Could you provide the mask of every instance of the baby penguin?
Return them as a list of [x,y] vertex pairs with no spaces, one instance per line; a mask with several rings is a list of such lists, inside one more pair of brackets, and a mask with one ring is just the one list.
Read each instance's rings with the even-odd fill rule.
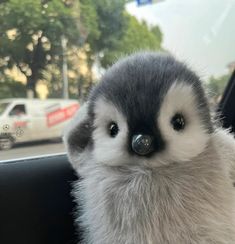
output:
[[106,71],[101,81],[92,91],[87,104],[83,106],[67,130],[64,137],[70,161],[82,179],[74,186],[74,193],[81,207],[81,213],[77,220],[84,229],[84,243],[90,244],[235,244],[235,204],[234,191],[229,173],[230,167],[235,161],[235,143],[233,137],[221,128],[216,127],[211,119],[206,97],[200,81],[196,74],[170,56],[151,52],[144,52],[132,55],[119,61]]

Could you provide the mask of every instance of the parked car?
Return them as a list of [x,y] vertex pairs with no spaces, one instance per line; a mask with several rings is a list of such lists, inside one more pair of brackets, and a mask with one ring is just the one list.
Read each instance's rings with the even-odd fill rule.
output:
[[62,136],[63,129],[66,124],[73,116],[79,108],[79,104],[77,100],[48,99],[47,100],[31,99],[5,99],[0,101],[0,149],[10,149],[15,143],[58,138]]

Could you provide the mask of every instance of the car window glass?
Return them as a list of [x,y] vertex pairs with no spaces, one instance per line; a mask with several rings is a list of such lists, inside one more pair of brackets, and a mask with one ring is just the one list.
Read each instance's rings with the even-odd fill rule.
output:
[[[4,141],[0,139],[0,160],[11,159],[57,153],[65,153],[65,148],[62,142],[63,131],[73,117],[89,96],[89,92],[98,84],[106,70],[120,58],[137,51],[146,50],[168,53],[186,64],[197,73],[206,89],[211,110],[214,114],[230,77],[235,68],[235,33],[234,29],[235,17],[235,1],[229,0],[96,0],[5,0],[0,2],[0,21],[1,25],[0,44],[0,134],[5,136]],[[24,131],[23,135],[17,136],[13,132],[17,124],[18,131]]]
[[12,109],[9,114],[11,116],[19,116],[26,115],[25,105],[23,104],[18,104],[20,105],[15,105]]

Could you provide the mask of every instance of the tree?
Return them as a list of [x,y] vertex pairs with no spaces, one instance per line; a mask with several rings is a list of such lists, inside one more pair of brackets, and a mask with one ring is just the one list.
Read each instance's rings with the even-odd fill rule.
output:
[[[94,37],[93,32],[89,32],[87,40],[91,48],[91,54],[98,54],[106,49],[112,49],[116,44],[121,37],[126,27],[126,20],[124,12],[125,8],[125,0],[97,0],[95,1],[89,0],[96,15],[95,21],[97,22],[96,26],[100,34],[95,36]],[[86,15],[86,12],[81,13],[81,19],[84,23],[84,15]],[[80,0],[82,6],[83,3],[88,1],[86,0]]]
[[[78,47],[74,46],[69,48],[67,51],[68,78],[69,88],[69,98],[79,98],[81,101],[86,96],[87,90],[87,86],[89,86],[90,71],[88,68],[88,63],[86,54],[86,50],[90,47],[86,44],[84,44],[83,47]],[[61,75],[62,77],[61,68],[61,61],[57,64],[52,64],[48,65],[46,70],[44,72],[43,76],[49,92],[49,98],[60,98],[63,93],[63,85],[61,81]]]
[[222,95],[224,91],[225,87],[228,82],[229,78],[230,78],[231,74],[226,74],[221,76],[216,78],[217,77],[211,76],[206,84],[207,88],[208,88],[211,99],[212,99],[216,102]]
[[13,98],[11,97],[17,98],[26,97],[25,86],[20,82],[15,81],[6,75],[2,75],[4,74],[0,75],[0,87],[1,85],[0,94],[0,99],[9,98]]
[[6,68],[11,68],[15,66],[24,74],[27,80],[27,89],[33,91],[36,95],[36,90],[35,89],[37,81],[43,77],[43,73],[49,64],[56,62],[60,59],[61,51],[61,36],[64,35],[68,40],[70,45],[74,44],[78,45],[79,30],[79,26],[77,22],[78,17],[75,10],[78,8],[78,1],[45,0],[10,0],[0,4],[0,24],[1,22],[0,39],[1,44],[0,51],[0,67],[2,70]]
[[[106,50],[110,50],[114,49],[119,40],[123,34],[126,27],[126,20],[124,12],[125,6],[125,0],[95,0],[97,1],[89,0],[80,0],[80,6],[81,12],[80,19],[83,24],[87,26],[87,37],[85,43],[90,47],[86,49],[88,72],[87,76],[80,79],[86,86],[87,91],[89,91],[94,81],[92,75],[92,68],[95,62],[101,60]],[[86,81],[86,84],[83,82]]]
[[[124,54],[127,54],[133,51],[146,49],[157,50],[161,49],[162,34],[159,27],[155,26],[150,29],[145,22],[139,23],[136,18],[125,12],[125,0],[99,0],[95,1],[87,0],[81,0],[81,5],[90,1],[90,15],[93,16],[93,19],[97,24],[90,22],[96,28],[98,28],[98,35],[94,36],[91,31],[88,33],[86,43],[88,43],[90,47],[87,51],[89,69],[91,69],[95,61],[98,61],[104,69],[105,68],[112,64],[116,59]],[[86,10],[81,13],[81,19],[84,24],[87,18]],[[94,81],[88,78],[88,90],[92,83]]]
[[79,17],[80,28],[82,33],[82,37],[83,44],[88,43],[95,43],[98,41],[101,34],[101,32],[98,26],[99,21],[98,16],[95,5],[95,1],[91,0],[80,0]]
[[102,66],[106,67],[113,63],[115,60],[121,56],[131,53],[135,51],[146,50],[161,50],[162,34],[159,27],[155,26],[150,29],[145,22],[140,23],[136,18],[126,13],[125,17],[127,20],[127,26],[123,34],[119,40],[115,44],[113,49],[104,50],[104,53],[102,61]]
[[[1,25],[0,34],[0,70],[10,69],[16,66],[27,79],[27,90],[32,90],[36,94],[35,88],[38,80],[45,80],[48,85],[50,97],[61,97],[63,88],[61,78],[62,55],[61,42],[62,34],[68,41],[66,53],[68,64],[68,74],[74,74],[68,76],[70,91],[70,97],[83,96],[90,89],[94,82],[92,70],[95,62],[105,68],[111,64],[115,59],[123,54],[142,49],[150,49],[159,50],[161,46],[162,35],[160,29],[156,27],[149,28],[146,23],[139,23],[136,19],[125,12],[125,0],[18,0],[6,0],[0,4],[0,21]],[[86,64],[89,72],[81,74],[81,66],[78,55],[80,50],[84,51],[86,55]]]

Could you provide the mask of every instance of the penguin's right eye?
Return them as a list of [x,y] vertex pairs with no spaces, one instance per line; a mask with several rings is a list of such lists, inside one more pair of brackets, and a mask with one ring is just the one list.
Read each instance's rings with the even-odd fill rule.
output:
[[108,126],[108,131],[110,136],[114,138],[118,134],[119,130],[118,125],[114,122],[112,120]]

